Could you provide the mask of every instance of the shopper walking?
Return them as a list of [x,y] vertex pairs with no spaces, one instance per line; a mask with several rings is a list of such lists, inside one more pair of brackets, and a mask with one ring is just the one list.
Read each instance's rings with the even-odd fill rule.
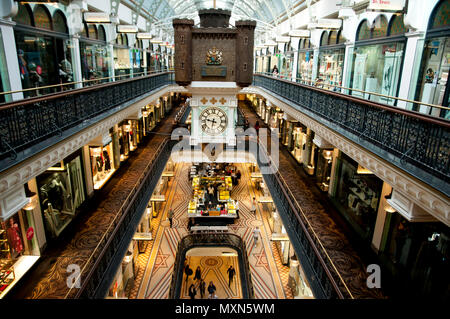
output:
[[204,280],[202,279],[200,279],[200,282],[199,287],[201,299],[203,299],[205,294],[206,288],[206,284]]
[[255,198],[254,196],[252,202],[251,206],[251,210],[250,208],[252,214],[256,216],[257,203]]
[[209,294],[209,299],[213,299],[215,291],[216,291],[216,288],[212,281],[210,281],[208,288],[207,287]]
[[168,213],[168,217],[170,224],[170,228],[172,228],[172,222],[173,216],[174,214],[173,209],[170,209]]
[[232,282],[236,273],[236,272],[232,265],[231,264],[227,271],[229,278],[229,287],[231,286],[231,282]]
[[188,282],[189,276],[193,274],[193,272],[191,268],[190,269],[189,264],[186,264],[184,271],[186,275],[186,283]]
[[201,269],[199,265],[196,269],[195,274],[194,280],[201,280]]
[[189,288],[189,293],[188,293],[191,299],[195,299],[196,294],[197,292],[193,283],[192,283]]

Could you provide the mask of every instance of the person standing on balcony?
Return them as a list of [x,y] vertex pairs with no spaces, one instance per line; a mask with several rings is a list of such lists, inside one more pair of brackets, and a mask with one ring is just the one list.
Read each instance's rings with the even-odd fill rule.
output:
[[273,67],[272,73],[274,76],[278,76],[279,71],[276,65]]

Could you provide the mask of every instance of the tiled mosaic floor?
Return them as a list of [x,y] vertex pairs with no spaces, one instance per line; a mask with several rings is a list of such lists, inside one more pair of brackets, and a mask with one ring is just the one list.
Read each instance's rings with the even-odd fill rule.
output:
[[[191,185],[186,173],[190,164],[176,164],[175,171],[175,178],[171,181],[166,193],[167,203],[163,206],[158,220],[152,220],[154,241],[139,258],[139,269],[130,298],[147,298],[152,299],[167,298],[173,269],[177,244],[180,239],[187,234],[187,206],[192,194]],[[251,274],[256,298],[292,298],[292,294],[287,285],[287,278],[290,269],[280,263],[275,246],[271,244],[269,238],[270,230],[267,223],[263,218],[262,210],[267,209],[259,204],[256,216],[250,212],[250,200],[254,195],[257,199],[261,194],[253,189],[247,167],[242,164],[237,164],[238,168],[243,172],[240,183],[232,189],[231,197],[239,201],[240,209],[240,218],[230,227],[230,232],[237,234],[245,241],[248,252]],[[169,206],[174,210],[173,228],[164,227],[160,224],[155,224],[165,220]],[[262,241],[254,242],[253,233],[254,225],[260,225]],[[240,294],[232,294],[224,288],[218,298],[238,298]],[[183,297],[188,297],[184,288]],[[220,276],[227,279],[226,273]],[[222,271],[226,272],[227,267],[223,267]]]

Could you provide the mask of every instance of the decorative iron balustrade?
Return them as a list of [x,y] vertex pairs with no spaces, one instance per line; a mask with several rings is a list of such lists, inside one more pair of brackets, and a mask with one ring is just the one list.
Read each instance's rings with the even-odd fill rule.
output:
[[430,117],[423,114],[361,99],[343,94],[271,77],[260,75],[255,75],[253,85],[261,87],[287,100],[292,107],[305,114],[316,119],[327,126],[377,155],[388,160],[400,168],[449,196],[450,192],[449,182],[450,176],[450,124],[448,120]]
[[153,159],[146,168],[139,182],[132,191],[116,216],[109,229],[100,240],[97,246],[86,263],[86,266],[82,269],[81,278],[81,289],[70,289],[65,298],[104,298],[107,294],[117,271],[120,266],[138,226],[149,200],[170,156],[172,148],[175,142],[166,137],[156,152]]
[[[56,141],[44,141],[56,136],[61,136],[70,129],[76,132],[76,127],[97,116],[104,114],[118,106],[133,99],[169,84],[175,83],[173,73],[168,72],[108,83],[68,91],[61,93],[50,94],[0,105],[0,161],[10,156],[14,161],[19,153],[32,147],[36,148],[36,144],[40,145],[41,150],[54,144]],[[34,152],[26,151],[28,156]],[[40,150],[34,150],[35,154]],[[1,171],[6,167],[0,167]]]
[[[315,297],[323,299],[337,299],[352,298],[352,296],[331,260],[325,252],[306,219],[302,217],[301,210],[292,194],[280,175],[278,171],[269,174],[263,173],[263,178],[269,189],[273,200],[277,209],[302,267]],[[253,137],[245,141],[246,149],[257,153],[253,154],[260,168],[267,168],[271,165],[272,161],[266,148]]]
[[169,294],[169,299],[179,299],[183,277],[183,267],[186,254],[188,250],[197,247],[229,247],[235,249],[238,253],[238,259],[240,279],[241,280],[242,294],[244,299],[254,299],[254,291],[250,271],[245,242],[238,235],[227,233],[207,233],[203,234],[189,234],[181,239],[178,244]]

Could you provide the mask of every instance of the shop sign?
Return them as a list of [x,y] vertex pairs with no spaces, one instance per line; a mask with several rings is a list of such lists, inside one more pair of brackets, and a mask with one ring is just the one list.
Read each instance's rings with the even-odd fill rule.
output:
[[368,8],[370,10],[381,10],[396,11],[400,11],[404,9],[405,4],[405,0],[370,0]]
[[31,240],[32,239],[34,235],[34,231],[33,227],[29,227],[26,232],[26,236],[27,240]]

